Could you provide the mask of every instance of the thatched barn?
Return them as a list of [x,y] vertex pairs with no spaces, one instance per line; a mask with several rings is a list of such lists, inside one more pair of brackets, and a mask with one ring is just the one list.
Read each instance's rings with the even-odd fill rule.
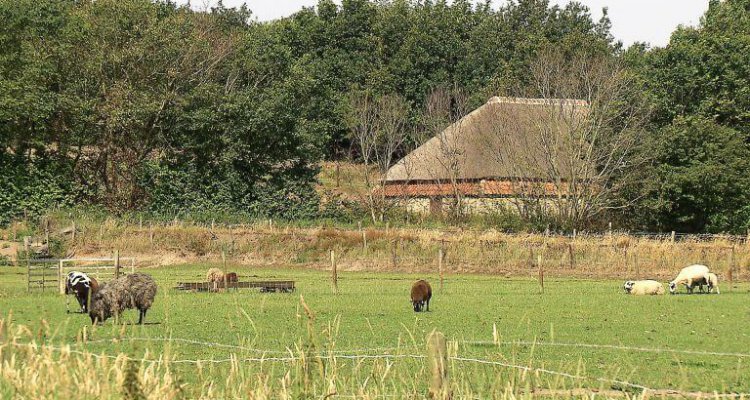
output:
[[586,101],[494,97],[485,104],[451,125],[407,155],[388,170],[384,184],[385,196],[391,200],[402,199],[410,211],[438,213],[455,198],[461,198],[460,204],[467,212],[488,211],[499,207],[518,206],[517,199],[539,199],[564,197],[570,177],[591,174],[580,163],[581,158],[575,138],[575,131],[582,129],[582,121],[588,110]]

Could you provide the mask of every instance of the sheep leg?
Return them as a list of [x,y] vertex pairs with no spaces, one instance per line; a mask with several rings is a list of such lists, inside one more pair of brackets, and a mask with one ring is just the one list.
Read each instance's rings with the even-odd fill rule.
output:
[[138,324],[141,325],[143,324],[143,321],[145,317],[146,311],[144,310],[139,310],[139,319]]
[[429,311],[429,304],[430,300],[428,299],[426,302],[426,311],[430,312]]

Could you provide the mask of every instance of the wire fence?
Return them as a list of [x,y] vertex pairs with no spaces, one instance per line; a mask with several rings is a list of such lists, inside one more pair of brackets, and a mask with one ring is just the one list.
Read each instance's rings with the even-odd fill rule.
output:
[[[289,354],[288,356],[256,357],[241,357],[234,354],[226,358],[212,359],[151,359],[131,357],[123,353],[115,355],[103,353],[99,354],[88,351],[75,350],[69,345],[58,346],[47,344],[8,342],[3,345],[32,350],[49,351],[64,354],[72,354],[99,359],[125,360],[144,363],[201,365],[235,363],[281,363],[300,362],[311,356],[318,359],[356,360],[358,362],[369,360],[411,360],[423,362],[429,357],[423,354],[361,354],[361,352],[383,351],[383,348],[349,350],[309,355],[294,355],[294,351],[264,350],[243,346],[176,338],[143,338],[131,337],[124,340],[149,342],[160,341],[250,351],[265,354]],[[644,395],[648,393],[662,396],[732,398],[746,398],[750,393],[720,393],[716,392],[709,394],[668,389],[655,388],[626,380],[591,376],[538,367],[476,357],[453,355],[446,358],[450,361],[467,364],[505,368],[530,373],[554,376],[581,382],[595,382],[642,391]],[[720,356],[745,358],[750,356],[746,353],[740,353],[648,348],[633,346],[581,343],[553,343],[520,341],[493,342],[483,341],[456,341],[460,345],[493,345],[563,346],[628,351],[637,351],[691,355]],[[75,344],[113,343],[112,338]],[[347,395],[338,395],[335,397],[347,397]],[[388,395],[380,395],[377,397],[388,397]],[[397,350],[403,347],[392,347]]]

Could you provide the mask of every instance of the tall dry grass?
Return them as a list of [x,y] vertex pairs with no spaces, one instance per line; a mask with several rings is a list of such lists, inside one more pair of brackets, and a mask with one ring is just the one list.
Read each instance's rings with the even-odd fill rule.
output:
[[[231,262],[258,265],[295,265],[316,268],[329,268],[330,250],[335,252],[339,268],[345,270],[428,272],[438,269],[438,249],[443,248],[443,265],[445,273],[477,273],[511,275],[537,274],[539,261],[547,275],[588,278],[649,278],[665,279],[674,276],[681,267],[695,263],[705,263],[725,281],[731,268],[733,280],[747,280],[750,276],[750,244],[743,238],[719,236],[711,237],[685,236],[673,241],[669,234],[658,237],[631,236],[626,234],[578,235],[574,238],[539,234],[509,234],[493,231],[418,229],[341,229],[329,227],[306,228],[277,226],[264,223],[229,227],[176,223],[153,225],[107,219],[104,223],[82,220],[77,221],[75,239],[71,233],[52,235],[71,256],[111,254],[117,248],[123,255],[139,257],[148,264],[168,264],[199,261],[222,261],[222,254]],[[69,220],[53,226],[54,233],[72,224]],[[0,235],[9,237],[13,234],[7,228]],[[24,231],[24,226],[14,226],[15,231]]]

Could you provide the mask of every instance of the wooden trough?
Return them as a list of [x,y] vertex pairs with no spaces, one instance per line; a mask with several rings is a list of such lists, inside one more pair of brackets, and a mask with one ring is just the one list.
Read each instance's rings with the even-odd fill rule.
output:
[[180,290],[188,290],[201,292],[204,291],[211,291],[215,292],[221,289],[233,289],[256,288],[260,288],[260,292],[278,292],[289,293],[294,291],[295,287],[295,281],[252,281],[250,282],[216,282],[178,282],[175,289]]

